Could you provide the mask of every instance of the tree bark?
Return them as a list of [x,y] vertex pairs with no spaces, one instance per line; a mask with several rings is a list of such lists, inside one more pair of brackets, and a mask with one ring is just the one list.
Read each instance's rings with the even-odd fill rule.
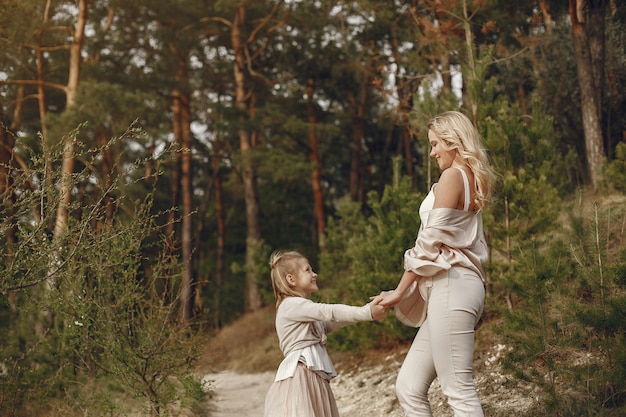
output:
[[[412,179],[413,185],[416,185],[416,178],[414,177],[413,154],[411,143],[411,136],[408,117],[411,110],[411,104],[413,92],[411,88],[411,81],[401,78],[401,54],[398,40],[394,32],[394,35],[391,43],[392,55],[396,64],[394,74],[396,93],[398,97],[399,107],[399,114],[397,123],[400,129],[401,142],[404,150],[404,157],[406,170],[406,174]],[[444,75],[444,89],[446,84]]]
[[[73,137],[69,136],[64,139],[63,158],[61,167],[60,188],[60,200],[57,207],[53,238],[58,238],[66,232],[68,223],[68,210],[71,200],[71,177],[74,171],[75,159],[74,161],[75,142]],[[66,88],[66,111],[74,106],[80,77],[80,72],[82,59],[81,54],[84,36],[84,32],[87,20],[87,0],[78,0],[78,15],[74,33],[73,41],[70,47],[70,62],[67,87]]]
[[12,179],[10,166],[12,166],[12,161],[15,143],[15,138],[12,133],[5,126],[4,122],[0,123],[0,198],[6,199],[12,196]]
[[[188,86],[188,71],[185,59],[179,58],[176,79],[179,87],[173,91],[173,101],[172,105],[176,139],[179,144],[180,162],[180,185],[182,209],[181,228],[181,241],[183,272],[181,282],[181,306],[180,319],[182,323],[187,323],[194,317],[195,287],[193,255],[192,213],[193,209],[192,168],[192,148],[190,99]],[[172,51],[176,52],[176,48],[172,45]]]
[[[59,200],[57,204],[53,233],[53,241],[58,242],[67,231],[69,219],[69,209],[72,197],[72,178],[75,164],[74,155],[76,146],[74,137],[70,135],[63,138],[63,153],[58,187],[59,191]],[[78,10],[77,18],[73,34],[73,40],[69,47],[69,61],[68,82],[64,89],[66,96],[66,111],[70,110],[74,105],[80,77],[82,59],[81,55],[87,18],[88,0],[77,0]],[[36,333],[41,336],[45,336],[49,328],[53,326],[55,320],[53,310],[44,310],[40,319],[35,326]],[[59,253],[51,253],[51,261],[50,272],[46,278],[45,283],[46,290],[51,291],[56,285],[56,280],[53,272]],[[40,111],[45,112],[45,102],[39,99]],[[38,62],[38,73],[43,67],[43,55]],[[44,18],[46,21],[49,3],[48,1]],[[43,79],[39,79],[39,85],[43,85]],[[43,88],[38,91],[43,95]],[[43,126],[46,120],[41,120]],[[38,77],[43,77],[41,72]]]
[[231,41],[235,57],[234,69],[235,95],[236,106],[241,115],[241,124],[238,133],[239,137],[242,167],[241,172],[244,188],[244,196],[246,208],[247,231],[246,238],[246,294],[247,310],[252,311],[259,309],[262,305],[261,295],[256,280],[257,276],[256,265],[257,252],[261,242],[260,223],[255,169],[250,156],[254,138],[254,134],[245,127],[245,118],[254,115],[254,93],[247,90],[247,66],[248,62],[243,37],[243,30],[246,20],[246,7],[238,5],[231,29]]
[[351,200],[355,202],[363,200],[363,194],[362,190],[364,183],[362,168],[361,153],[365,136],[365,114],[369,105],[369,82],[363,82],[360,86],[361,90],[359,99],[351,92],[348,93],[348,98],[351,104],[352,120],[352,139],[351,154],[350,177],[350,194]]
[[314,208],[318,245],[321,251],[324,252],[325,243],[324,239],[325,235],[325,219],[323,195],[321,181],[321,162],[319,144],[316,129],[317,120],[313,98],[315,86],[315,81],[312,77],[307,79],[307,97],[308,131],[310,154],[310,160],[313,166],[312,177],[311,175],[314,203]]
[[215,279],[214,306],[216,312],[214,324],[216,329],[221,327],[220,304],[220,297],[223,280],[224,265],[225,229],[226,231],[225,222],[222,179],[220,169],[220,163],[221,143],[218,142],[215,147],[211,159],[212,164],[215,194],[217,233],[216,260]]
[[[171,170],[170,181],[170,208],[178,207],[180,196],[181,159],[182,156],[180,152],[175,153],[175,159],[173,162],[173,166]],[[175,237],[176,225],[177,220],[175,211],[169,209],[167,216],[167,223],[165,229],[165,233],[172,244]],[[174,137],[179,138],[181,134],[180,132],[179,119],[173,117],[173,124],[174,122],[173,131]]]
[[15,142],[15,138],[12,132],[8,130],[2,121],[0,124],[0,197],[3,206],[7,207],[7,213],[11,216],[2,220],[6,227],[7,250],[7,254],[11,259],[14,245],[17,243],[17,232],[13,218],[12,208],[15,200],[15,195],[13,189],[13,180],[10,167],[13,166],[13,157]]
[[596,193],[602,178],[602,165],[604,157],[604,148],[602,132],[602,94],[604,82],[604,64],[605,42],[604,36],[606,5],[606,1],[569,0],[569,9],[577,69],[578,81],[580,89],[581,106],[587,164],[589,176],[592,188]]
[[[13,158],[15,142],[15,138],[12,132],[5,127],[3,115],[0,108],[0,150],[0,198],[2,201],[2,205],[6,207],[6,216],[3,220],[6,238],[6,258],[1,260],[9,265],[14,257],[15,248],[18,242],[17,235],[17,230],[15,218],[15,214],[13,210],[15,199],[15,194],[13,190],[13,180],[10,167],[13,165]],[[16,296],[14,291],[9,291],[8,296],[9,311],[12,321],[17,312]],[[19,100],[17,106],[21,107],[21,103]]]

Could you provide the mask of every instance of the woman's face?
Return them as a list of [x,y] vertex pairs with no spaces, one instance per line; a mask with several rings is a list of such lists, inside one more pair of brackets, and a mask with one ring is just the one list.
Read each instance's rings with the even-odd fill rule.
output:
[[441,140],[437,136],[432,130],[429,130],[428,137],[431,148],[430,156],[436,159],[440,169],[444,170],[450,167],[454,161],[456,157],[457,153],[456,149],[451,150],[447,150],[443,149]]
[[294,284],[292,285],[300,292],[309,294],[319,290],[316,279],[317,275],[312,269],[307,260],[302,260],[298,262],[297,270],[293,275]]

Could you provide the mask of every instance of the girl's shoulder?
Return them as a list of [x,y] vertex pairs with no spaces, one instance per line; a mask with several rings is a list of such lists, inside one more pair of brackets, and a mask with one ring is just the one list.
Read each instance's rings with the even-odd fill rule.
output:
[[313,302],[309,299],[304,297],[296,296],[287,296],[281,303],[281,307],[282,305],[295,306]]

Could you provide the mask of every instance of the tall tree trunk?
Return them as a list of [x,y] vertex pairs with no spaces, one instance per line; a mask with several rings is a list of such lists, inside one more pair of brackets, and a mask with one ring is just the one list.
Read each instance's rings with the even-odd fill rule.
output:
[[361,84],[360,98],[356,98],[352,92],[348,93],[348,99],[351,103],[352,121],[352,139],[351,154],[350,177],[350,196],[352,201],[362,201],[363,195],[362,189],[364,184],[363,169],[361,158],[361,153],[365,136],[365,115],[369,102],[369,83],[365,82]]
[[[75,143],[74,138],[69,136],[64,139],[63,158],[61,167],[60,190],[60,200],[57,207],[54,232],[54,238],[58,238],[66,232],[68,221],[68,210],[71,200],[71,177],[74,171],[75,159],[74,161]],[[74,106],[80,77],[80,72],[82,59],[81,54],[87,17],[87,0],[78,0],[78,15],[74,33],[73,41],[70,47],[70,61],[68,79],[66,90],[66,112]]]
[[[165,229],[165,234],[170,243],[169,243],[172,248],[174,247],[177,218],[176,220],[177,213],[173,208],[178,207],[180,198],[181,189],[182,152],[175,152],[175,158],[173,162],[174,166],[172,168],[170,178],[170,209],[167,215],[167,221]],[[179,97],[179,93],[174,90],[172,100],[172,131],[176,148],[180,151],[182,147],[182,122]]]
[[186,323],[193,319],[195,296],[195,284],[193,262],[192,214],[193,206],[192,169],[192,148],[190,99],[188,86],[188,74],[187,65],[184,59],[179,59],[176,77],[179,87],[173,91],[173,116],[176,127],[176,139],[180,145],[180,185],[182,205],[181,234],[181,242],[183,269],[181,285],[181,322]]
[[[464,88],[466,84],[473,84],[477,82],[480,76],[476,73],[475,49],[473,33],[471,27],[471,19],[468,13],[467,4],[467,0],[462,0],[463,18],[463,30],[465,38],[466,54],[465,58],[466,64],[466,71],[463,72],[468,78],[468,82],[464,82]],[[477,125],[478,109],[478,103],[476,98],[469,97],[468,107],[471,109],[471,118],[474,124]]]
[[547,34],[552,34],[553,30],[553,20],[552,16],[550,12],[550,6],[546,0],[539,0],[539,6],[543,19],[543,26],[545,29]]
[[[69,209],[71,201],[72,179],[75,163],[74,157],[75,149],[75,138],[69,135],[63,138],[63,152],[59,183],[59,200],[57,206],[53,234],[53,241],[59,241],[67,231],[69,220]],[[73,34],[73,39],[69,49],[69,64],[68,81],[65,88],[66,98],[66,105],[65,112],[70,111],[75,104],[76,95],[79,83],[82,59],[81,54],[87,20],[87,0],[77,0],[78,12],[77,19]],[[50,310],[45,310],[41,321],[36,324],[36,332],[43,336],[54,323],[54,313]],[[50,291],[56,284],[53,268],[56,264],[59,253],[52,253],[51,258],[51,270],[45,282],[47,290]],[[46,122],[42,120],[42,125]]]
[[[43,35],[49,21],[50,17],[51,0],[47,0],[42,21],[42,27],[37,34],[37,45],[35,51],[37,78],[38,83],[37,88],[37,98],[40,121],[41,131],[42,146],[44,153],[44,158],[49,160],[50,154],[46,121],[46,95],[44,85],[44,67],[45,59],[43,49],[44,48]],[[45,166],[45,170],[44,174],[47,184],[53,184],[52,166],[49,162]],[[54,216],[47,216],[47,213],[41,213],[41,217],[46,216],[47,223],[46,229],[50,234],[54,229]]]
[[324,251],[325,245],[325,221],[324,206],[321,179],[321,162],[318,138],[316,130],[317,120],[313,98],[315,86],[315,81],[312,77],[307,79],[307,99],[308,131],[310,154],[310,160],[313,166],[312,175],[312,184],[314,203],[314,208],[318,245],[321,251]]
[[211,158],[213,173],[215,193],[217,232],[216,262],[215,275],[214,307],[216,312],[214,324],[216,329],[221,327],[220,303],[221,289],[223,283],[224,261],[225,233],[225,222],[222,179],[220,169],[221,142],[218,142],[215,147]]
[[[10,167],[13,165],[13,159],[15,140],[13,133],[6,128],[4,122],[2,113],[0,113],[0,154],[0,202],[6,209],[7,217],[3,219],[5,229],[6,243],[6,258],[1,261],[10,264],[14,256],[15,248],[18,242],[15,215],[12,209],[15,199],[15,194],[13,191],[13,180]],[[14,291],[10,291],[8,295],[9,312],[12,320],[17,313],[16,297]],[[21,103],[18,99],[17,107],[21,107]]]
[[[0,119],[0,195],[0,199],[5,200],[8,198],[12,198],[12,180],[10,167],[13,165],[13,155],[15,143],[15,137],[5,126],[4,122]],[[13,204],[7,204],[8,208]]]
[[[174,208],[178,206],[180,198],[180,183],[181,173],[182,155],[180,152],[176,152],[170,177],[170,208]],[[167,216],[167,221],[165,229],[165,234],[170,241],[170,245],[174,245],[176,225],[177,219],[176,220],[177,213],[173,210],[169,210]],[[180,138],[181,135],[180,130],[180,120],[177,118],[173,118],[173,133],[175,138]]]
[[42,20],[43,26],[37,33],[37,44],[35,52],[37,71],[37,77],[39,82],[37,87],[38,95],[38,106],[41,125],[41,132],[44,143],[48,136],[45,121],[46,110],[45,103],[45,90],[43,85],[44,79],[44,63],[45,61],[43,49],[43,36],[50,18],[51,0],[47,0]]
[[[411,103],[413,92],[411,88],[411,81],[402,78],[401,71],[401,54],[398,40],[394,32],[394,36],[391,43],[392,51],[392,55],[396,64],[394,74],[396,93],[398,97],[399,107],[399,112],[397,124],[400,128],[400,138],[404,154],[406,173],[412,179],[413,185],[416,185],[414,176],[413,157],[411,142],[411,137],[409,125],[409,120],[408,116],[411,110]],[[444,87],[445,85],[445,76],[444,78]]]
[[[13,157],[15,142],[15,138],[12,132],[8,130],[2,121],[0,125],[0,204],[6,207],[7,213],[11,212],[15,199],[15,195],[13,191],[13,180],[10,167],[14,165]],[[7,243],[7,255],[12,258],[13,248],[17,242],[17,239],[15,223],[12,219],[14,213],[11,213],[10,217],[3,219]]]
[[[251,160],[250,155],[254,138],[254,134],[245,128],[243,119],[238,132],[239,136],[242,168],[241,172],[244,188],[244,196],[246,208],[247,231],[246,238],[246,294],[247,310],[252,311],[259,309],[262,305],[261,295],[256,281],[257,277],[256,264],[257,254],[261,241],[260,223],[255,169]],[[242,118],[249,117],[254,114],[254,93],[247,90],[247,68],[248,60],[243,39],[243,30],[246,19],[246,7],[238,5],[231,29],[231,42],[235,56],[234,73],[236,106],[240,113]]]
[[604,155],[604,148],[602,132],[602,93],[604,84],[605,24],[606,2],[602,0],[597,1],[577,0],[569,0],[569,9],[577,68],[578,80],[580,88],[582,117],[583,123],[586,157],[590,179],[594,192],[597,191],[602,178],[602,166]]

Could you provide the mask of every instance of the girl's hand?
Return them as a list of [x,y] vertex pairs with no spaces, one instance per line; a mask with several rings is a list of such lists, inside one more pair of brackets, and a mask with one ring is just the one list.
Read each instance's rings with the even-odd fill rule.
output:
[[388,307],[383,306],[378,303],[378,302],[374,300],[370,303],[369,304],[372,317],[373,320],[378,320],[384,318],[388,310]]

